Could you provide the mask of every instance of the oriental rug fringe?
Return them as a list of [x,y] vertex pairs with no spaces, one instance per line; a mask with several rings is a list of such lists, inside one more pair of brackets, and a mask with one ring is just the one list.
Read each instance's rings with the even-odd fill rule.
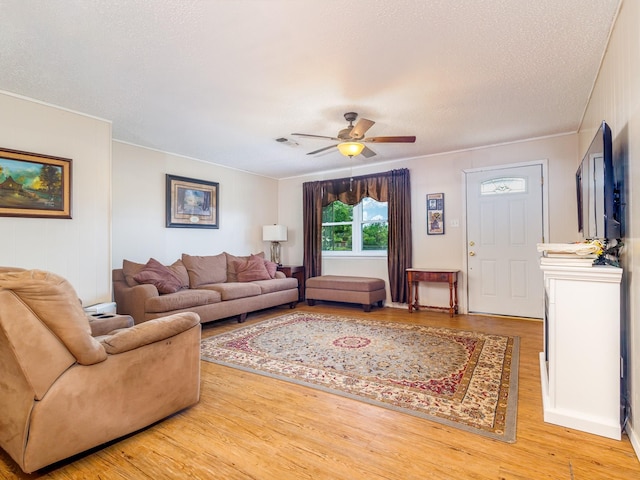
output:
[[517,383],[519,338],[438,327],[363,319],[311,313],[292,313],[201,340],[201,354],[203,360],[307,386],[416,416],[509,443],[515,443],[517,399]]

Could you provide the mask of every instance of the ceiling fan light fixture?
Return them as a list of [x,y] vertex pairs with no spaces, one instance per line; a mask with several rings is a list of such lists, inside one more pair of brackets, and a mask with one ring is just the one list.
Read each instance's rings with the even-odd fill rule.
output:
[[363,150],[365,146],[364,144],[357,142],[344,142],[337,145],[338,150],[345,156],[351,157],[359,155]]

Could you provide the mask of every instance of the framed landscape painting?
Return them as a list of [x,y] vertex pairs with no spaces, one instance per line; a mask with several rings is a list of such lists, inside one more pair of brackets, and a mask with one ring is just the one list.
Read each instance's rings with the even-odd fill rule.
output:
[[219,183],[166,174],[166,227],[177,228],[219,228],[218,217],[218,197]]
[[25,217],[37,217],[71,219],[71,171],[72,161],[69,159],[0,148],[0,216]]

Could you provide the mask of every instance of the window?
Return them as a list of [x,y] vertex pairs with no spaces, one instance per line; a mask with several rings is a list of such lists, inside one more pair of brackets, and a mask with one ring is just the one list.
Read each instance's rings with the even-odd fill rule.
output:
[[522,193],[526,192],[526,178],[512,177],[505,177],[488,180],[481,183],[481,195],[507,194],[512,193]]
[[322,247],[323,255],[337,256],[342,255],[386,255],[388,243],[388,213],[387,202],[380,202],[368,197],[362,200],[359,204],[352,206],[336,201],[322,209]]

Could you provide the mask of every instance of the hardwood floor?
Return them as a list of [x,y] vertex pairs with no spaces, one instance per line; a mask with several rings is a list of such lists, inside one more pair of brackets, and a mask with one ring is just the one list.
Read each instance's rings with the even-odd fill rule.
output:
[[[337,479],[612,479],[640,478],[640,464],[627,437],[617,441],[549,424],[543,422],[538,356],[542,346],[542,324],[538,321],[462,315],[452,318],[446,313],[420,311],[410,314],[405,310],[385,308],[366,313],[355,306],[319,303],[312,308],[300,303],[296,309],[402,322],[418,323],[520,336],[519,391],[516,444],[508,444],[451,428],[422,419],[305,387],[202,361],[201,400],[199,404],[135,434],[31,475],[25,475],[5,453],[0,450],[0,478],[87,479]],[[203,338],[243,326],[231,320],[203,325]],[[250,315],[245,325],[290,312],[284,307]]]

